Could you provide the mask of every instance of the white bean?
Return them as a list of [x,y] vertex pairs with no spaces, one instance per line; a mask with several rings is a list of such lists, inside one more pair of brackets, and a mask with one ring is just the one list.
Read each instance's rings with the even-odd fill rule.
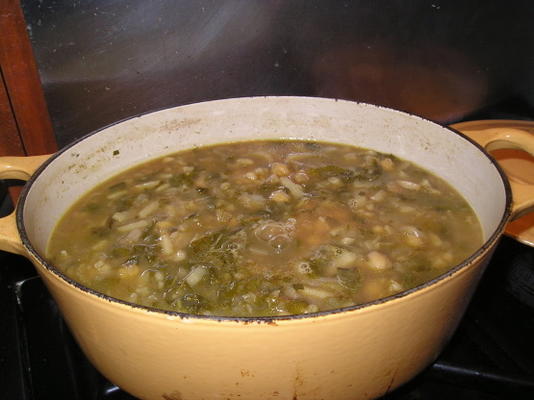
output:
[[174,251],[173,245],[169,235],[166,234],[161,236],[161,241],[160,239],[162,253],[166,255],[171,255]]
[[197,285],[207,272],[207,269],[203,266],[199,266],[192,269],[185,279],[185,280],[190,286],[194,286]]
[[409,245],[413,247],[419,247],[423,245],[423,234],[420,230],[413,226],[407,226],[402,228],[402,230],[404,237],[405,242]]
[[353,244],[355,242],[355,238],[349,237],[344,237],[341,241],[342,244],[346,246]]
[[390,260],[387,256],[380,252],[376,251],[372,251],[367,254],[368,261],[368,265],[372,268],[376,270],[382,270],[391,268],[392,264]]
[[305,183],[309,180],[309,176],[304,172],[302,171],[300,171],[295,174],[294,173],[293,179],[296,183],[300,184]]
[[175,257],[174,257],[176,261],[181,261],[185,260],[186,256],[186,252],[182,250],[178,250],[175,254]]
[[386,196],[386,192],[384,190],[380,190],[377,192],[369,198],[373,201],[380,201],[384,200]]
[[272,192],[270,196],[268,197],[272,200],[278,203],[288,202],[290,200],[290,196],[284,191],[282,190],[278,190],[273,192]]

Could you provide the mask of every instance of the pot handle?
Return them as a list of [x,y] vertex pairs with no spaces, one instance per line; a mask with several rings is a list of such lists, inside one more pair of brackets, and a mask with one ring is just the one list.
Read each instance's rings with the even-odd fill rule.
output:
[[[534,135],[527,131],[515,128],[504,127],[475,130],[471,130],[467,128],[456,128],[482,146],[487,152],[499,149],[513,149],[525,151],[534,157]],[[513,197],[512,212],[512,219],[517,219],[530,212],[534,211],[534,185],[522,182],[515,178],[509,177]]]
[[[31,176],[44,161],[50,157],[50,155],[43,155],[39,156],[19,157],[0,157],[0,179],[14,179],[27,181]],[[26,252],[19,235],[16,222],[16,210],[9,215],[0,219],[0,250],[26,256]]]

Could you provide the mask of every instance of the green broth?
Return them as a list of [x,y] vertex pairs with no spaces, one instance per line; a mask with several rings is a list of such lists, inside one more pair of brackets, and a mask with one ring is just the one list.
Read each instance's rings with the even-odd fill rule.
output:
[[450,185],[425,170],[394,156],[356,147],[305,141],[256,141],[216,145],[182,152],[137,166],[94,188],[76,203],[59,222],[50,240],[47,255],[51,262],[72,279],[109,296],[150,307],[194,314],[226,316],[268,316],[310,313],[365,303],[410,289],[442,274],[474,252],[483,243],[480,225],[471,207]]

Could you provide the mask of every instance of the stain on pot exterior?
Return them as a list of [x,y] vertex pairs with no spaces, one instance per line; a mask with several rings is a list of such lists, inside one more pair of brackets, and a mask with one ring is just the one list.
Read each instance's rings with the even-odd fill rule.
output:
[[162,394],[161,397],[162,398],[165,400],[183,400],[183,399],[179,391],[174,391],[174,392],[167,394]]

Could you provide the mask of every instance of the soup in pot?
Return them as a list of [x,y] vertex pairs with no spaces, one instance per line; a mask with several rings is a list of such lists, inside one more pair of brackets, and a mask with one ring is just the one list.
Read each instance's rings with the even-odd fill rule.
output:
[[202,147],[184,151],[139,165],[94,188],[76,203],[59,222],[50,240],[47,253],[49,260],[68,276],[88,287],[115,298],[153,308],[202,315],[250,317],[304,314],[352,306],[392,295],[417,286],[442,274],[472,254],[482,243],[481,227],[470,205],[446,182],[416,165],[391,155],[346,145],[306,141],[251,141]]

